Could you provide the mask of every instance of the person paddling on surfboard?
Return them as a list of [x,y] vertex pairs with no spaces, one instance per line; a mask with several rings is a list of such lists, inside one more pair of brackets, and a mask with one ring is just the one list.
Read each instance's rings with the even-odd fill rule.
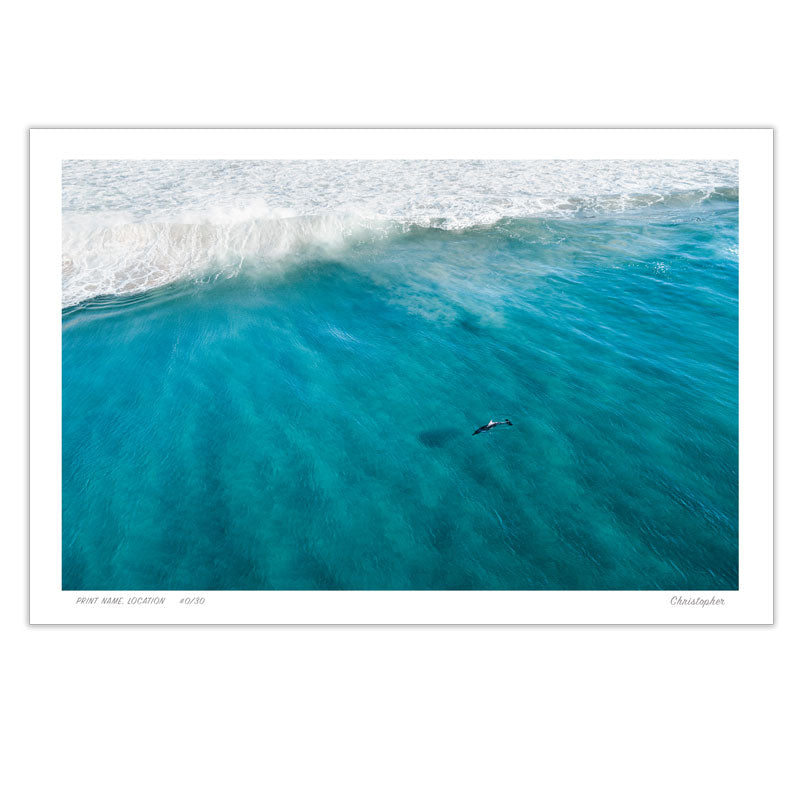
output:
[[508,418],[503,421],[495,421],[491,420],[488,424],[482,426],[475,430],[472,435],[478,434],[484,431],[488,431],[496,426],[501,425],[507,425],[511,426],[513,424]]

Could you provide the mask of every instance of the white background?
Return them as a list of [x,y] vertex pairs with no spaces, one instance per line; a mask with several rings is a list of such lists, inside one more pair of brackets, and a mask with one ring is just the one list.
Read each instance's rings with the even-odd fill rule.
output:
[[[780,3],[761,2],[750,11],[730,3],[477,4],[461,3],[244,4],[148,3],[120,6],[105,3],[33,4],[5,18],[2,194],[8,303],[4,315],[4,526],[0,572],[3,655],[0,788],[11,798],[323,797],[796,798],[799,784],[789,758],[797,755],[797,557],[796,468],[798,387],[795,348],[798,340],[796,222],[799,217],[794,27]],[[777,266],[778,380],[776,621],[774,627],[425,629],[103,628],[28,628],[26,622],[26,130],[27,125],[180,125],[775,125],[777,132]]]

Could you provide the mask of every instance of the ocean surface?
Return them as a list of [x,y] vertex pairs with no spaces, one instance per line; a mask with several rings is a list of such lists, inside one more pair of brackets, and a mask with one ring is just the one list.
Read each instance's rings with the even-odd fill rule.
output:
[[[721,590],[738,588],[738,178],[736,162],[404,161],[68,161],[63,163],[63,533],[62,588],[78,590],[348,589]],[[507,419],[514,423],[473,436],[489,419]]]

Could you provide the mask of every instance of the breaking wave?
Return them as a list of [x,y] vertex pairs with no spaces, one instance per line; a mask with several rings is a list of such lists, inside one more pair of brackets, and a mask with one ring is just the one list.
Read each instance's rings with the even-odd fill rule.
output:
[[458,230],[492,225],[505,219],[546,218],[619,213],[648,206],[693,206],[713,197],[739,198],[737,162],[462,162],[458,161],[258,162],[99,162],[63,162],[62,305],[66,307],[100,295],[121,295],[144,291],[180,280],[231,277],[255,263],[262,269],[281,270],[298,258],[334,253],[352,244],[384,238],[419,228]]

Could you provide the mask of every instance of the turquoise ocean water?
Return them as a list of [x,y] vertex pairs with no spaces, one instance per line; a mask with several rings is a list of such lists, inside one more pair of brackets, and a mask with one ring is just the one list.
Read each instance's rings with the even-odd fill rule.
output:
[[[212,179],[174,164],[146,174],[129,162],[67,162],[64,169],[63,450],[63,589],[217,589],[735,589],[738,585],[738,196],[734,177],[714,175],[715,190],[685,184],[700,168],[681,165],[678,187],[637,187],[621,196],[606,172],[578,200],[551,177],[546,188],[524,195],[532,165],[517,166],[508,203],[500,185],[469,193],[459,184],[429,185],[419,198],[442,200],[437,209],[383,207],[367,226],[349,202],[346,219],[321,217],[313,204],[332,182],[294,168],[280,184],[281,201],[309,197],[309,208],[265,216],[245,204],[203,217],[176,218],[176,209],[207,209],[214,185],[277,191],[269,165],[225,167]],[[509,417],[514,425],[473,436],[480,424]],[[368,188],[386,177],[359,176]]]

